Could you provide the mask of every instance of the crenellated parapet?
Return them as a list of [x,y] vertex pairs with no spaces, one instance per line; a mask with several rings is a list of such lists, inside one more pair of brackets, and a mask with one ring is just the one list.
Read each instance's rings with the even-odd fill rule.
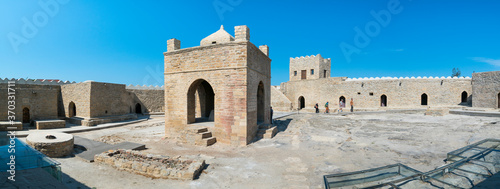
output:
[[53,80],[49,80],[31,79],[26,79],[22,78],[18,79],[12,78],[13,79],[3,78],[5,79],[0,78],[0,83],[7,83],[10,81],[15,81],[16,84],[21,84],[40,85],[60,85],[76,83],[75,81],[70,82],[70,81]]
[[130,84],[126,86],[126,89],[143,90],[164,90],[164,86],[160,86],[156,85],[157,86],[150,85],[148,86],[144,85],[140,86],[141,85],[135,85],[135,86]]
[[422,76],[415,77],[411,76],[413,77],[368,77],[352,78],[348,78],[344,81],[353,81],[372,80],[403,80],[422,79],[450,79],[471,80],[471,78],[469,76],[465,77],[454,77],[448,76],[449,77],[440,76],[442,77],[435,76],[437,77],[429,76],[430,77],[425,76],[421,77]]

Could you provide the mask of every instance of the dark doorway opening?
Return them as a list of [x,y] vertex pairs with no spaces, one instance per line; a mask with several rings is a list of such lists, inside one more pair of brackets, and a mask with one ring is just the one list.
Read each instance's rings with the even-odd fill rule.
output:
[[466,91],[463,91],[461,95],[461,102],[463,103],[467,103],[467,101],[468,95]]
[[386,95],[382,95],[381,98],[381,105],[380,103],[381,107],[386,107],[387,105],[387,96]]
[[187,105],[188,113],[188,123],[192,123],[206,121],[214,121],[214,117],[216,112],[214,111],[215,105],[215,94],[213,89],[211,85],[206,81],[202,79],[199,79],[192,83],[188,90],[187,101],[188,101]]
[[142,114],[142,108],[140,104],[141,103],[137,103],[135,106],[135,113],[138,114]]
[[428,98],[427,93],[426,95],[425,93],[421,95],[421,105],[428,105]]
[[257,97],[257,123],[259,123],[264,122],[265,118],[265,107],[264,89],[264,85],[262,81],[261,81],[258,86]]
[[327,70],[324,70],[324,78],[326,78]]
[[301,70],[301,78],[302,80],[307,78],[307,70]]
[[[345,107],[346,98],[343,96],[342,95],[339,99],[339,106],[343,108]],[[341,102],[343,103],[340,103]]]
[[24,109],[23,107],[23,117],[22,122],[25,123],[30,123],[30,112],[29,108],[25,107]]
[[70,102],[69,105],[68,109],[69,115],[68,113],[69,117],[73,117],[77,115],[76,108],[76,106],[74,102]]
[[499,109],[500,107],[500,92],[497,97],[498,107]]
[[299,107],[298,105],[299,109],[299,110],[305,108],[305,98],[302,96],[300,96],[298,100],[299,100]]

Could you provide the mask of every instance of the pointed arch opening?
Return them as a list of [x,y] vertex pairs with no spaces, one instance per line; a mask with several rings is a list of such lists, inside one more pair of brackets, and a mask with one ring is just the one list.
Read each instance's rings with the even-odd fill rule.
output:
[[461,95],[461,102],[463,103],[467,103],[468,93],[465,91],[463,91]]
[[188,90],[187,99],[187,124],[192,123],[210,121],[214,121],[214,116],[216,112],[214,111],[215,107],[215,94],[213,89],[211,85],[207,81],[202,79],[198,79],[192,83]]
[[346,98],[344,96],[340,96],[342,97],[339,97],[339,107],[345,108],[345,106]]
[[257,123],[261,123],[264,122],[265,118],[265,104],[264,85],[262,81],[261,81],[258,86],[257,95]]
[[498,105],[497,108],[500,108],[500,93],[498,93],[497,97],[497,101]]
[[380,104],[381,107],[386,107],[387,105],[387,96],[386,95],[382,95],[381,97]]
[[425,93],[424,92],[421,96],[421,105],[428,105],[428,95]]
[[298,100],[299,102],[298,108],[299,110],[305,108],[305,98],[302,96],[300,96]]
[[30,118],[31,120],[30,115],[30,111],[28,107],[24,107],[26,108],[23,108],[23,117],[22,122],[25,123],[30,123]]
[[76,107],[75,103],[71,101],[69,104],[68,109],[68,115],[69,117],[73,117],[77,115]]

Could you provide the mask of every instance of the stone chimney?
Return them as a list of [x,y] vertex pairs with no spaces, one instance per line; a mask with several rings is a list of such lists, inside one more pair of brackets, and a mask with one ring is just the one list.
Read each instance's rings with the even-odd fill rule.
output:
[[170,52],[181,48],[180,40],[178,40],[174,38],[167,40],[167,52]]
[[249,28],[245,25],[241,25],[243,26],[235,26],[235,41],[250,41],[250,35]]
[[259,46],[259,49],[267,56],[269,56],[269,47],[266,45],[261,45],[263,46]]

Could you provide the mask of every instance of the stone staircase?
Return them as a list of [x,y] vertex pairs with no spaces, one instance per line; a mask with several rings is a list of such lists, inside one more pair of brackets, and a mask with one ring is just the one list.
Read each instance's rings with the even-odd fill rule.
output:
[[184,138],[184,142],[190,144],[192,144],[202,146],[208,146],[212,145],[216,142],[216,138],[212,136],[212,133],[207,129],[209,128],[198,126],[193,126],[189,128],[188,128]]
[[259,124],[259,128],[257,132],[257,136],[255,137],[260,138],[269,139],[273,138],[276,134],[278,130],[277,131],[277,127],[270,124],[262,123],[263,124]]

